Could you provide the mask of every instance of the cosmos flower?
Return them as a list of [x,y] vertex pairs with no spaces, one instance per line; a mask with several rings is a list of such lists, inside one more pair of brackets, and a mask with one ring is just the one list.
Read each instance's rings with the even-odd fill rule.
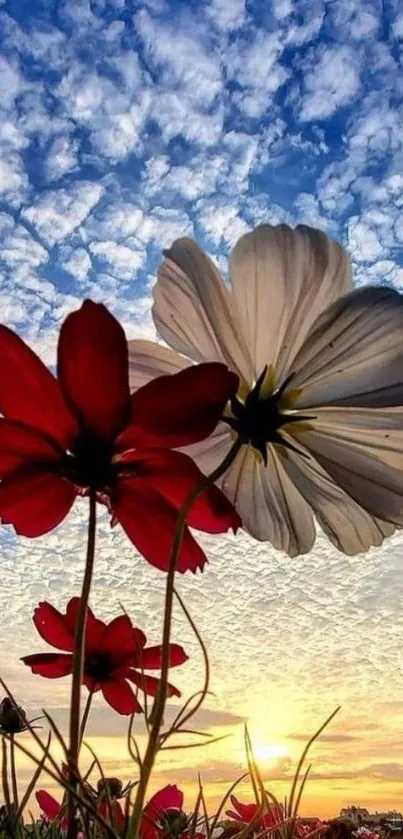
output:
[[[167,569],[177,515],[187,496],[201,478],[201,473],[189,457],[170,449],[203,438],[211,433],[220,418],[225,403],[237,386],[237,377],[221,364],[204,365],[153,382],[130,398],[128,371],[128,349],[124,330],[104,306],[87,300],[79,310],[69,315],[62,325],[58,347],[58,378],[54,377],[27,345],[10,329],[0,326],[0,446],[0,517],[3,523],[12,523],[19,534],[34,537],[47,533],[65,519],[76,497],[94,493],[98,502],[106,505],[114,521],[119,521],[133,543],[149,562],[161,569]],[[238,526],[239,518],[227,500],[215,486],[202,493],[188,516],[188,524],[206,532],[219,533]],[[186,527],[177,570],[202,568],[207,559]]]
[[[65,804],[61,804],[47,791],[42,789],[37,791],[35,795],[41,812],[41,816],[44,822],[51,824],[60,822],[60,828],[62,832],[66,831],[68,826],[68,819],[65,814],[66,808]],[[102,798],[95,800],[94,804],[97,808],[101,816],[119,832],[125,827],[125,818],[120,802],[113,798],[108,801]]]
[[158,332],[173,350],[144,341],[130,343],[131,388],[138,387],[156,375],[185,369],[191,362],[222,361],[241,377],[238,394],[231,399],[226,417],[209,439],[189,449],[203,472],[210,472],[227,453],[236,434],[242,439],[243,448],[219,484],[240,513],[245,527],[258,540],[266,540],[292,556],[310,551],[316,536],[314,517],[338,549],[351,555],[382,543],[403,520],[403,297],[389,286],[352,289],[350,263],[343,248],[313,228],[262,225],[240,239],[231,254],[229,266],[230,287],[225,285],[213,263],[192,239],[178,239],[166,253],[155,285],[153,315]]
[[[145,806],[140,824],[139,833],[140,839],[190,839],[190,825],[191,819],[183,811],[184,794],[174,785],[168,785],[156,793]],[[203,834],[196,831],[193,839],[203,839]]]
[[35,792],[35,796],[40,809],[42,818],[45,822],[50,824],[54,822],[58,822],[61,818],[61,822],[60,824],[61,830],[66,830],[68,822],[67,817],[62,818],[64,809],[65,809],[52,795],[45,790],[42,789]]
[[[162,646],[146,647],[146,637],[141,630],[134,628],[128,615],[119,616],[107,624],[100,620],[88,609],[86,628],[84,670],[82,683],[92,692],[102,691],[105,700],[117,713],[129,715],[143,711],[137,696],[138,691],[154,696],[159,688],[159,679],[145,674],[145,670],[157,670],[161,668]],[[33,622],[41,637],[52,646],[66,652],[60,653],[42,653],[25,656],[21,659],[33,672],[47,678],[58,678],[72,674],[75,631],[80,600],[77,596],[69,601],[65,615],[46,602],[41,602],[34,611]],[[173,667],[183,664],[188,658],[182,647],[171,643],[169,665]],[[180,696],[180,692],[172,685],[168,685],[167,696]],[[135,684],[135,693],[129,682]]]
[[256,803],[245,804],[241,802],[232,794],[230,798],[233,810],[227,810],[226,815],[234,821],[239,822],[241,826],[254,822],[254,829],[256,833],[261,833],[264,829],[269,829],[277,825],[282,825],[284,818],[282,808],[273,806],[270,809],[270,811],[263,814],[255,821],[259,810],[259,805]]

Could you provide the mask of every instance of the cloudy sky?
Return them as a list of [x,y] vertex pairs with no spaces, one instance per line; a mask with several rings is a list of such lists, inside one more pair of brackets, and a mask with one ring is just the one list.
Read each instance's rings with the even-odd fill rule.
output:
[[[85,296],[105,302],[122,321],[130,337],[156,337],[150,315],[150,295],[162,249],[180,234],[194,235],[223,266],[236,237],[260,221],[313,224],[344,242],[353,260],[356,281],[403,285],[403,172],[402,73],[403,5],[397,0],[92,0],[0,0],[0,301],[2,321],[14,328],[53,365],[58,326]],[[292,560],[243,536],[202,539],[211,561],[204,574],[180,579],[180,589],[210,650],[213,692],[198,723],[216,735],[232,735],[216,746],[164,756],[155,781],[183,784],[191,808],[199,770],[212,805],[243,770],[242,726],[248,720],[265,775],[277,795],[285,794],[296,758],[307,737],[339,703],[342,710],[313,752],[313,770],[302,811],[329,816],[351,801],[377,810],[403,806],[401,736],[403,719],[402,662],[403,537],[396,536],[381,549],[350,559],[339,554],[320,537],[312,555]],[[33,542],[15,538],[11,528],[1,530],[1,673],[32,716],[45,705],[63,722],[68,698],[68,683],[45,681],[26,672],[18,656],[43,649],[31,625],[32,608],[43,598],[60,607],[79,590],[83,564],[86,509],[84,500],[57,531]],[[115,617],[122,605],[154,644],[160,639],[163,577],[139,558],[118,528],[111,534],[106,515],[100,517],[92,607],[104,619]],[[131,778],[122,722],[97,701],[89,735],[106,770]],[[191,657],[175,679],[186,695],[199,688],[202,678],[200,654],[189,629],[178,615],[173,639],[183,643]],[[27,777],[27,765],[21,760],[21,780]]]

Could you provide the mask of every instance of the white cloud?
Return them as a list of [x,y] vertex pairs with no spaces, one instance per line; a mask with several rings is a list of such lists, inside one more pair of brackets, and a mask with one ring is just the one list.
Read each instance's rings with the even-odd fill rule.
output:
[[364,221],[355,217],[349,220],[348,229],[348,240],[349,250],[353,258],[360,262],[371,262],[379,259],[383,252],[383,246],[375,229],[371,227]]
[[392,29],[393,33],[394,36],[398,39],[403,39],[403,14],[400,14],[394,22]]
[[38,242],[33,237],[25,227],[21,224],[15,223],[13,217],[5,213],[0,213],[0,233],[2,241],[1,252],[1,258],[12,270],[21,269],[34,269],[47,262],[48,257],[48,251]]
[[86,249],[82,248],[69,248],[62,260],[63,268],[67,271],[76,279],[81,282],[86,279],[92,265],[90,256]]
[[144,183],[147,194],[154,194],[163,192],[165,197],[172,191],[179,193],[185,201],[193,200],[204,195],[210,194],[216,190],[218,181],[227,165],[225,157],[217,155],[202,155],[193,158],[189,165],[169,167],[165,158],[152,159],[148,162],[144,175]]
[[108,241],[100,241],[89,244],[89,249],[92,254],[100,259],[105,263],[107,268],[114,276],[123,280],[129,280],[133,279],[138,269],[142,267],[145,259],[145,253],[144,249],[135,250],[110,240]]
[[397,287],[401,290],[403,286],[403,267],[390,259],[384,259],[373,263],[372,265],[364,264],[358,264],[354,266],[354,280],[356,284],[361,285],[385,283],[389,283]]
[[152,110],[153,116],[162,131],[163,140],[167,143],[173,138],[181,135],[190,142],[202,147],[209,147],[218,142],[222,133],[224,118],[224,111],[222,106],[218,105],[211,111],[202,111],[192,103],[192,99],[188,100],[179,93],[173,92],[163,92],[154,94]]
[[[58,94],[63,104],[66,114],[90,132],[90,140],[96,151],[113,160],[120,160],[139,147],[141,142],[140,136],[147,117],[150,104],[150,93],[136,85],[129,93],[124,84],[120,88],[109,79],[94,72],[88,72],[86,66],[76,63],[71,66],[59,85]],[[122,72],[127,71],[127,63],[122,68]]]
[[329,9],[332,22],[342,39],[360,40],[370,38],[375,38],[380,24],[379,7],[379,3],[366,0],[343,0],[343,3],[336,4],[332,4]]
[[288,45],[300,45],[306,43],[308,43],[318,37],[324,21],[325,15],[325,11],[322,9],[315,9],[315,7],[309,6],[309,15],[307,21],[301,25],[292,24],[287,32],[285,39],[285,43]]
[[239,215],[238,210],[235,206],[223,204],[222,206],[212,205],[206,202],[201,206],[198,219],[203,231],[216,246],[220,245],[222,240],[227,244],[233,246],[239,237],[249,230],[249,225]]
[[210,0],[209,4],[206,8],[206,12],[216,26],[223,31],[230,31],[240,27],[245,23],[246,13],[245,0]]
[[311,54],[304,68],[303,94],[298,103],[299,119],[305,121],[323,120],[332,115],[337,109],[351,101],[357,95],[360,85],[359,61],[353,48],[345,45],[323,46],[315,54]]
[[144,42],[147,52],[148,58],[161,73],[159,84],[167,90],[175,90],[179,88],[188,95],[192,102],[204,107],[211,106],[222,90],[222,81],[220,64],[215,51],[203,45],[202,32],[199,38],[194,20],[191,27],[184,19],[182,26],[180,21],[174,26],[168,25],[152,18],[144,8],[135,17],[135,25]]
[[21,203],[29,186],[28,178],[24,170],[23,163],[19,155],[15,153],[8,153],[0,162],[0,194],[7,197],[12,205],[17,205]]
[[139,206],[128,202],[123,201],[109,204],[108,204],[99,212],[94,213],[87,221],[83,227],[82,234],[87,238],[103,240],[104,239],[112,239],[118,242],[125,240],[136,235],[144,218],[143,210]]
[[69,236],[86,218],[90,212],[100,199],[103,193],[103,187],[99,184],[91,182],[81,181],[65,189],[49,190],[42,193],[35,203],[23,211],[23,215],[35,228],[44,241],[51,246]]
[[78,169],[78,160],[77,156],[78,148],[78,143],[67,136],[55,138],[49,150],[45,164],[45,172],[48,180],[52,181],[60,178],[69,172]]
[[145,246],[152,242],[156,243],[160,248],[169,246],[175,238],[186,235],[192,235],[193,226],[187,214],[182,210],[154,206],[150,211],[146,211],[136,205],[125,202],[106,205],[99,213],[95,212],[81,229],[82,234],[86,241],[114,241],[126,246],[130,252],[127,256],[134,251],[142,251]]
[[293,11],[293,0],[272,0],[272,6],[274,15],[277,20],[281,21],[285,19],[291,15]]
[[13,66],[5,57],[0,55],[0,107],[4,109],[10,108],[14,103],[17,96],[21,91],[24,85],[23,80],[18,69]]
[[269,108],[274,93],[282,86],[289,76],[289,71],[279,63],[283,48],[280,32],[269,33],[259,30],[255,32],[252,40],[235,40],[225,52],[223,59],[229,77],[243,88],[243,92],[234,95],[234,99],[240,109],[244,111],[247,116],[256,117],[263,115]]

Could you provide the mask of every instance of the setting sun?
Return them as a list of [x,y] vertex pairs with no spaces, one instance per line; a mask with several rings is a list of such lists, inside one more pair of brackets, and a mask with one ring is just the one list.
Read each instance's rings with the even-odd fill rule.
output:
[[281,758],[289,757],[289,750],[284,744],[274,743],[268,743],[260,742],[255,745],[253,749],[256,760],[260,762],[268,762],[275,761]]

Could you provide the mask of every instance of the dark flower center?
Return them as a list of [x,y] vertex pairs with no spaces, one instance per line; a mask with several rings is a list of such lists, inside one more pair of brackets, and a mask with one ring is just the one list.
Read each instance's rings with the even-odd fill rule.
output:
[[111,443],[104,441],[94,433],[88,431],[80,435],[71,452],[66,453],[63,464],[63,470],[66,477],[80,488],[91,489],[97,492],[107,491],[113,482],[115,474],[112,464],[113,449]]
[[224,418],[225,422],[234,430],[245,445],[249,443],[262,455],[265,465],[267,465],[267,445],[275,443],[280,444],[301,453],[287,440],[281,435],[280,430],[284,425],[297,422],[306,421],[313,418],[283,409],[284,393],[292,377],[288,377],[280,387],[267,395],[262,394],[262,388],[267,372],[266,366],[254,386],[242,402],[237,395],[231,399],[231,407],[233,416]]
[[176,809],[167,809],[160,815],[160,827],[164,834],[173,838],[176,839],[185,831],[188,825],[188,818],[184,812]]
[[86,675],[92,677],[95,681],[100,683],[108,680],[114,668],[113,662],[110,655],[108,653],[99,651],[100,652],[90,652],[85,658],[84,670]]

